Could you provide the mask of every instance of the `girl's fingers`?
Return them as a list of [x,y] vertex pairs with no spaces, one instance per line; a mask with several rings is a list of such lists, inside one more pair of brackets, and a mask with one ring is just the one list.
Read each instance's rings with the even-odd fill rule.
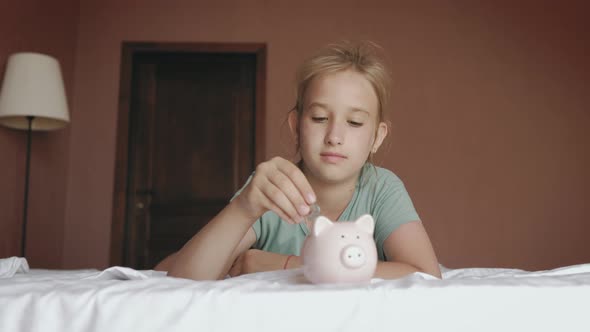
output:
[[275,158],[277,167],[280,172],[287,176],[298,190],[306,205],[310,205],[316,202],[316,198],[315,194],[312,188],[307,179],[301,170],[295,165],[289,161],[281,158]]
[[[291,215],[293,217],[297,217],[304,216],[308,214],[310,209],[302,196],[300,192],[290,178],[283,173],[277,170],[277,171],[270,175],[269,176],[269,181],[279,189],[287,198],[297,214],[297,216]],[[290,213],[291,209],[285,210]]]
[[274,203],[272,199],[267,196],[264,192],[261,192],[263,203],[263,204],[266,208],[266,209],[270,210],[274,212],[283,220],[292,224],[293,224],[297,223],[284,211],[278,205]]
[[257,188],[264,198],[259,197],[252,201],[258,206],[266,211],[272,210],[278,214],[282,219],[292,223],[299,223],[310,211],[310,205],[314,203],[316,199],[313,189],[300,169],[295,165],[289,161],[279,157],[276,157],[268,161],[260,164],[256,168],[255,176],[251,184],[255,188]]

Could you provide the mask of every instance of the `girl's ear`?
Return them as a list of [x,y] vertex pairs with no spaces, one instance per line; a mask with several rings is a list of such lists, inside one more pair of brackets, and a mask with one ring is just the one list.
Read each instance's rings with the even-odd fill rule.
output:
[[376,135],[371,152],[375,154],[383,142],[388,133],[388,127],[387,123],[383,122],[380,122],[378,126]]
[[294,110],[291,110],[288,116],[288,122],[290,130],[292,135],[295,139],[295,141],[298,141],[298,128],[299,124],[298,113],[296,109],[292,109]]

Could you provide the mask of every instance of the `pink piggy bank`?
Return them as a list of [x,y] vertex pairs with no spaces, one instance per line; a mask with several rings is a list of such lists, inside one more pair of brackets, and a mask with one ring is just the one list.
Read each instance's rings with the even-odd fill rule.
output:
[[311,234],[305,239],[302,249],[302,255],[304,276],[312,283],[368,283],[373,276],[377,265],[377,255],[376,246],[373,238],[374,226],[374,219],[367,214],[360,217],[355,222],[340,222],[334,223],[322,216],[318,217],[313,224]]

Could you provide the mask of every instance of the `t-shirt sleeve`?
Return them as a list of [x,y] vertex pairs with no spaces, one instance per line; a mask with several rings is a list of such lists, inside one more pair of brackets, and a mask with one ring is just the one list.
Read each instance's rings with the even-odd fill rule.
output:
[[391,233],[401,225],[410,222],[420,220],[409,195],[402,181],[392,173],[388,173],[381,181],[382,185],[377,194],[373,211],[373,216],[376,221],[375,226],[375,238],[378,250],[381,251],[382,257],[386,257],[383,248],[384,242]]

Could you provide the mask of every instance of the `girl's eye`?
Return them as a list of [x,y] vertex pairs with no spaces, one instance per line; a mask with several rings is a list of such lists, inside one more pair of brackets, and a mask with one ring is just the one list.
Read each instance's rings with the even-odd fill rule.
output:
[[364,124],[359,122],[353,121],[348,121],[349,124],[354,127],[360,127]]
[[315,122],[319,122],[319,123],[327,121],[327,117],[312,117],[312,120]]

